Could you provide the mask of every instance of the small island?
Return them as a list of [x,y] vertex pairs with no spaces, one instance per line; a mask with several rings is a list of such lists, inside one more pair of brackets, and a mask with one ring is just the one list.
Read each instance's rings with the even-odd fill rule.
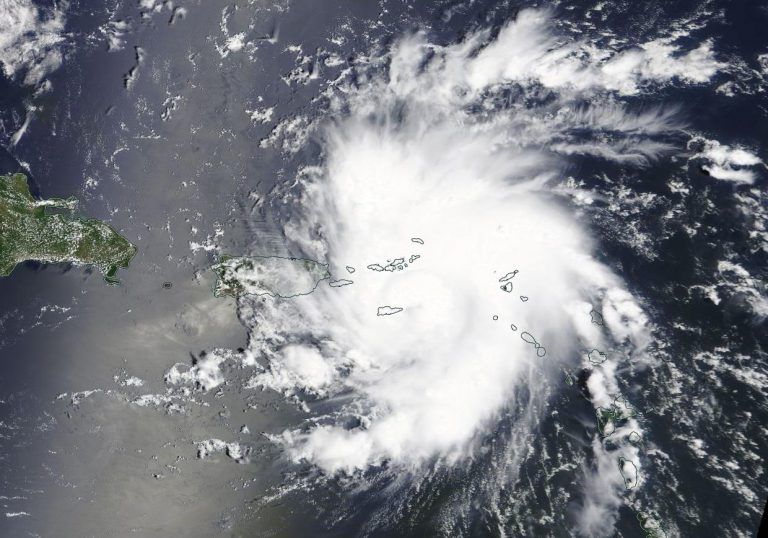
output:
[[74,198],[62,199],[35,200],[31,194],[25,174],[0,175],[0,276],[8,276],[19,262],[34,261],[95,266],[102,272],[107,283],[114,284],[119,282],[116,277],[117,269],[127,267],[136,252],[136,247],[105,223],[98,220],[77,217],[71,214],[78,204]]
[[243,295],[265,295],[282,298],[289,298],[309,294],[316,289],[320,281],[331,278],[327,265],[307,259],[271,256],[234,257],[224,256],[212,268],[218,278],[214,288],[214,296],[219,297],[225,295],[236,297]]

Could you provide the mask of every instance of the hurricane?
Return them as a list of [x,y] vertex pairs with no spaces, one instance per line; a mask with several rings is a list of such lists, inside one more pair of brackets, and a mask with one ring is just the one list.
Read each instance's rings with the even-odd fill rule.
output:
[[0,0],[0,261],[0,357],[5,359],[0,389],[0,479],[3,484],[0,536],[218,536],[493,537],[540,536],[661,538],[753,535],[765,507],[767,441],[768,175],[765,122],[768,75],[767,11],[757,3],[687,0],[677,2],[478,0],[352,2],[135,0],[83,1]]
[[[684,122],[675,105],[624,105],[615,95],[635,92],[639,86],[682,77],[708,77],[718,66],[705,45],[673,60],[664,47],[621,53],[594,51],[584,58],[579,45],[552,31],[552,12],[526,9],[494,35],[480,30],[451,45],[436,46],[421,31],[399,37],[382,55],[359,66],[355,84],[339,84],[330,100],[331,118],[317,128],[323,162],[299,171],[295,182],[272,193],[266,205],[296,249],[313,259],[326,260],[337,283],[289,302],[257,302],[246,309],[253,353],[268,359],[267,367],[250,380],[250,386],[277,389],[312,413],[305,425],[272,436],[292,462],[311,464],[324,475],[364,478],[373,472],[394,477],[410,476],[407,488],[415,488],[431,474],[490,458],[494,463],[473,478],[492,505],[499,505],[498,484],[513,484],[525,459],[534,457],[530,444],[550,403],[567,381],[564,372],[589,366],[584,392],[597,410],[611,408],[618,399],[628,408],[615,376],[631,360],[641,364],[653,330],[641,304],[598,251],[587,223],[569,208],[569,199],[591,193],[565,181],[574,153],[641,167],[669,151]],[[589,475],[578,518],[584,535],[608,533],[626,480],[636,481],[643,464],[637,444],[643,428],[631,417],[613,435],[610,449],[596,438],[593,449],[600,464]],[[588,350],[611,349],[610,360],[594,361]],[[484,454],[483,443],[497,431],[495,454]]]

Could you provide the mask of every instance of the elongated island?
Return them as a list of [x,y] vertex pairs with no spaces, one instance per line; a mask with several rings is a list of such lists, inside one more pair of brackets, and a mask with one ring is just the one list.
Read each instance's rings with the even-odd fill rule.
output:
[[331,278],[327,265],[312,260],[275,256],[261,256],[237,257],[223,256],[217,264],[212,267],[217,277],[213,292],[216,297],[227,295],[234,297],[245,295],[264,295],[284,299],[312,293],[321,281]]
[[31,194],[25,174],[0,175],[0,276],[8,276],[18,263],[31,260],[49,263],[70,263],[97,267],[103,274],[107,283],[114,284],[119,282],[116,276],[118,269],[127,267],[136,252],[136,247],[107,224],[99,220],[77,217],[72,214],[78,202],[73,198],[63,199],[35,200]]

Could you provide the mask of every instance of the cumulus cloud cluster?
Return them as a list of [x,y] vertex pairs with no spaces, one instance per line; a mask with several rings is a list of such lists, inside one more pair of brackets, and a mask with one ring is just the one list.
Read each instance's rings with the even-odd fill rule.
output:
[[28,85],[38,85],[45,76],[60,66],[62,61],[61,46],[64,40],[63,34],[65,22],[64,11],[59,8],[45,10],[38,7],[30,0],[0,0],[0,62],[3,73],[8,78],[23,77],[23,82]]
[[757,177],[756,167],[766,167],[762,160],[755,154],[743,148],[729,146],[714,140],[709,140],[702,137],[694,137],[688,144],[688,148],[695,152],[692,158],[704,161],[702,167],[710,176],[721,180],[739,183],[752,184]]
[[204,391],[212,390],[226,381],[222,367],[225,362],[233,358],[234,354],[227,350],[216,349],[195,358],[191,366],[181,363],[177,363],[170,368],[164,377],[166,384],[170,386],[177,385],[189,385]]

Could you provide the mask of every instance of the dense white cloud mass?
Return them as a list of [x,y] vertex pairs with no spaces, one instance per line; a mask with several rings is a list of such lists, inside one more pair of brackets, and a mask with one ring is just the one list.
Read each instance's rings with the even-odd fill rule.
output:
[[[542,194],[539,168],[548,161],[544,156],[503,148],[494,143],[494,133],[481,126],[432,125],[427,131],[418,118],[413,125],[391,124],[352,119],[328,132],[328,169],[308,186],[303,203],[306,219],[291,228],[294,237],[309,249],[319,245],[312,237],[301,237],[302,230],[323,229],[323,243],[316,255],[328,258],[337,274],[348,265],[358,268],[354,285],[339,289],[324,287],[294,303],[300,314],[301,328],[334,345],[323,351],[334,371],[337,391],[355,390],[357,411],[366,418],[365,427],[349,430],[337,424],[324,424],[305,433],[287,433],[285,439],[294,458],[310,460],[329,472],[352,471],[387,462],[418,463],[440,455],[460,457],[475,434],[503,408],[519,382],[535,387],[536,349],[519,336],[526,330],[545,348],[551,360],[574,354],[583,340],[597,346],[603,336],[590,327],[590,303],[604,300],[604,315],[618,341],[643,335],[645,317],[611,272],[592,258],[589,238],[572,219]],[[420,256],[401,270],[385,272],[365,270],[367,265]],[[385,318],[375,315],[380,305],[398,305],[404,312]],[[500,278],[516,269],[513,294],[501,289]],[[291,362],[276,356],[281,370],[298,370]],[[425,240],[423,246],[409,241],[415,235]],[[323,386],[331,385],[324,369]]]
[[36,85],[49,73],[59,67],[62,61],[60,46],[64,39],[62,35],[65,21],[63,10],[43,11],[33,4],[31,0],[0,0],[0,62],[4,75],[10,78],[23,74],[25,85]]
[[[628,109],[619,98],[653,84],[705,82],[719,68],[707,44],[682,53],[669,41],[659,40],[628,51],[600,50],[555,34],[548,11],[524,10],[493,39],[487,31],[469,35],[462,43],[446,46],[431,45],[422,34],[408,35],[393,45],[386,57],[370,63],[387,69],[360,69],[354,84],[336,89],[335,120],[322,131],[324,166],[304,168],[292,185],[272,196],[286,235],[303,254],[329,264],[332,280],[350,277],[342,288],[323,284],[311,294],[286,301],[246,301],[240,312],[253,326],[250,351],[267,359],[267,368],[252,378],[250,387],[270,387],[305,404],[321,398],[337,410],[314,418],[303,428],[273,436],[293,460],[309,462],[328,474],[352,474],[375,467],[418,469],[435,460],[449,465],[472,454],[478,440],[524,388],[529,399],[503,466],[520,460],[526,439],[549,395],[546,379],[561,365],[590,367],[588,386],[593,404],[616,418],[610,450],[595,438],[596,467],[587,483],[579,524],[584,535],[610,534],[621,489],[627,487],[617,463],[620,456],[628,469],[641,470],[639,451],[628,439],[643,432],[624,404],[615,374],[624,355],[641,357],[650,340],[649,322],[638,302],[609,268],[594,258],[591,237],[556,198],[555,190],[568,156],[576,154],[640,166],[673,149],[668,136],[680,128],[675,108]],[[582,349],[623,349],[596,365]],[[518,98],[501,95],[504,88],[516,90]],[[590,316],[593,309],[602,314],[599,325]]]

